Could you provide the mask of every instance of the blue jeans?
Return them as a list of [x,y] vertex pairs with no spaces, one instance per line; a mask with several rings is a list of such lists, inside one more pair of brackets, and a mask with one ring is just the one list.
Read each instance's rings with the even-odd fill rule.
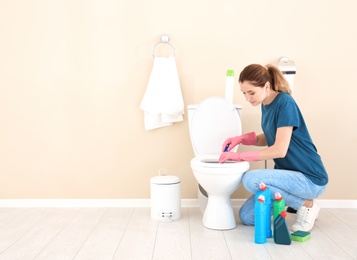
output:
[[[244,186],[249,192],[253,193],[253,195],[247,199],[240,209],[239,216],[243,224],[248,225],[254,225],[254,212],[255,194],[260,190],[258,185],[262,182],[268,186],[272,194],[272,201],[271,206],[273,206],[273,200],[275,200],[275,193],[279,192],[285,200],[286,205],[298,210],[307,199],[314,199],[320,196],[326,190],[326,185],[320,186],[315,184],[303,174],[301,172],[285,170],[269,169],[263,169],[261,170],[252,170],[247,172],[243,175],[242,182]],[[271,211],[273,214],[273,209]]]

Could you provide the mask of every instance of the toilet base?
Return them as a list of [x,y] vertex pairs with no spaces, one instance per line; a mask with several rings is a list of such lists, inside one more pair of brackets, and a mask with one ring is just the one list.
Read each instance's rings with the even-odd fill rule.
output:
[[207,205],[203,217],[202,221],[204,226],[209,229],[218,230],[225,230],[234,229],[236,226],[236,221],[234,216],[234,212],[231,203],[230,196],[226,197],[222,196],[215,196],[209,195]]

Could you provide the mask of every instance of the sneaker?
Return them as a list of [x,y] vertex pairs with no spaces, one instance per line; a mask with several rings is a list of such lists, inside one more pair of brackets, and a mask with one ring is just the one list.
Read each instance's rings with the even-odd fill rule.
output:
[[297,210],[297,221],[296,223],[292,225],[292,231],[299,231],[297,230],[304,231],[309,231],[313,228],[315,220],[316,220],[319,212],[320,208],[317,203],[313,200],[313,206],[310,208],[303,206]]

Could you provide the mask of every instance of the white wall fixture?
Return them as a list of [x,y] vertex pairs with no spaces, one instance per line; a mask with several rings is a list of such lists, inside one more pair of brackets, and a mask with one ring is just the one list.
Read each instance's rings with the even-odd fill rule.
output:
[[171,46],[173,52],[173,56],[175,56],[175,51],[176,51],[174,46],[169,42],[170,38],[168,35],[162,35],[161,38],[161,40],[154,45],[152,52],[153,57],[155,57],[155,48],[160,44],[167,44]]
[[290,86],[290,89],[293,90],[294,86],[294,81],[296,73],[296,69],[294,61],[289,60],[287,57],[281,57],[278,62],[278,67],[280,71],[281,71],[288,82]]

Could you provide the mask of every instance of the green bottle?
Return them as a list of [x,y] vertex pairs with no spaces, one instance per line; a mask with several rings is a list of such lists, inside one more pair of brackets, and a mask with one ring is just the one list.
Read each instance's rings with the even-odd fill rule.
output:
[[279,192],[276,192],[275,195],[275,199],[273,203],[274,219],[275,220],[279,214],[283,211],[285,211],[285,201]]

